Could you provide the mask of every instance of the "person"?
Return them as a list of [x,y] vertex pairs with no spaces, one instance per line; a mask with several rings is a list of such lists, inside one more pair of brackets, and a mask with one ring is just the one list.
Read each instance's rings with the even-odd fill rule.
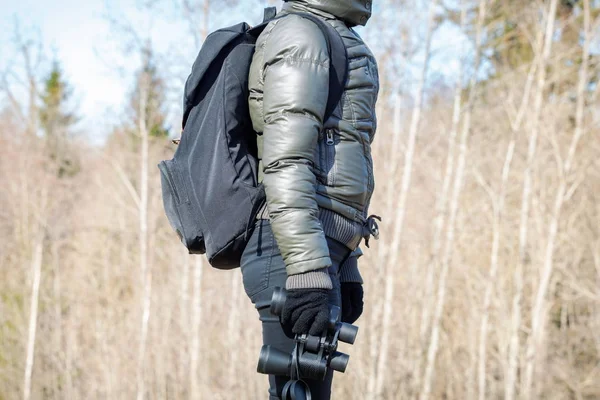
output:
[[[352,323],[361,315],[363,308],[363,281],[358,269],[359,245],[363,238],[368,239],[373,232],[373,218],[368,216],[369,205],[374,188],[373,165],[370,148],[376,129],[375,106],[379,89],[377,64],[372,53],[352,27],[366,24],[371,15],[371,0],[287,0],[275,19],[270,22],[258,38],[249,74],[249,107],[254,130],[258,132],[259,178],[264,184],[266,195],[266,207],[261,211],[241,260],[241,267],[245,291],[257,309],[262,322],[263,342],[288,353],[292,351],[295,342],[286,333],[319,335],[325,331],[330,304],[341,305],[344,322]],[[309,13],[332,25],[341,36],[347,51],[348,74],[342,98],[330,117],[323,121],[328,97],[330,60],[325,35],[315,23],[294,13]],[[285,287],[289,293],[280,320],[268,311],[274,287]],[[307,381],[313,399],[330,399],[332,376],[331,369],[324,381]],[[288,378],[281,376],[269,376],[271,400],[280,399],[282,390]]]

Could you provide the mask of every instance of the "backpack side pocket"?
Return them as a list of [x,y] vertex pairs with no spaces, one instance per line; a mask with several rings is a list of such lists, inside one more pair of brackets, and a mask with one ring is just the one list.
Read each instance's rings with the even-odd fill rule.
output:
[[161,173],[161,182],[163,202],[165,211],[170,224],[176,232],[183,244],[187,247],[190,254],[205,254],[205,245],[201,227],[198,221],[193,217],[195,213],[192,212],[190,203],[180,173],[174,160],[167,160],[159,163],[158,167]]

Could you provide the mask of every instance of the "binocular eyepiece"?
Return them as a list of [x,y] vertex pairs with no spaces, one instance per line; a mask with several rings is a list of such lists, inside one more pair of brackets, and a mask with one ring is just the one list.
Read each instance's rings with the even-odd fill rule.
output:
[[[290,354],[267,345],[262,347],[257,368],[258,373],[288,376],[294,380],[307,379],[324,379],[329,368],[344,373],[349,361],[349,356],[337,351],[338,341],[350,344],[354,344],[359,328],[350,324],[340,322],[341,318],[341,309],[337,306],[331,306],[327,330],[321,337],[304,334],[295,336],[296,345],[292,353]],[[286,300],[286,291],[281,288],[275,288],[272,298],[270,309],[271,313],[280,317]]]

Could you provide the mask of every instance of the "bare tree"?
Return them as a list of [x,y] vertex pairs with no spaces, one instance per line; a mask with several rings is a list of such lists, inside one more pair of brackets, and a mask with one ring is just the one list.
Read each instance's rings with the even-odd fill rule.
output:
[[[181,379],[188,379],[191,375],[190,366],[190,360],[195,353],[191,346],[191,334],[195,332],[200,323],[198,312],[195,304],[193,309],[195,313],[191,314],[190,291],[190,265],[193,258],[188,255],[187,249],[182,248],[180,252],[181,253],[182,265],[180,290],[180,328],[186,345],[182,345],[179,349],[179,357],[181,372]],[[192,321],[189,320],[192,314]],[[191,381],[186,384],[191,385]],[[195,279],[191,279],[195,283]],[[196,321],[196,316],[199,319]]]
[[480,66],[481,48],[486,10],[487,0],[479,0],[479,6],[476,33],[475,55],[474,66],[469,85],[469,95],[466,106],[459,147],[460,151],[453,184],[450,207],[450,212],[446,234],[446,241],[441,264],[441,269],[439,277],[437,299],[434,310],[431,337],[428,348],[422,391],[420,396],[420,400],[428,400],[430,396],[439,342],[440,324],[445,301],[447,278],[453,251],[456,219],[459,205],[459,199],[463,184],[465,163],[467,154],[467,142],[471,129],[472,110],[474,105],[476,91],[477,75]]
[[[523,280],[525,258],[523,257],[526,245],[527,237],[527,219],[521,219],[519,242],[520,252],[521,256],[513,274],[514,286],[514,293],[511,306],[511,320],[509,336],[508,357],[505,384],[505,400],[513,400],[516,392],[516,383],[518,370],[520,349],[521,314],[524,285]],[[528,73],[525,87],[521,101],[515,120],[511,124],[512,132],[513,136],[520,132],[525,113],[528,108],[531,90],[533,86],[534,78],[538,63],[534,62],[531,66]],[[537,42],[541,47],[543,37],[540,29]]]
[[200,341],[200,327],[202,312],[202,302],[201,289],[203,266],[203,260],[200,256],[196,256],[194,265],[192,307],[192,326],[190,338],[191,339],[190,352],[190,365],[189,372],[190,398],[201,398],[201,384],[198,373],[199,369]]
[[[537,85],[537,90],[534,102],[534,113],[533,117],[532,130],[529,141],[527,160],[524,176],[521,216],[520,246],[521,254],[521,262],[525,262],[527,251],[527,232],[532,184],[532,173],[533,163],[535,158],[540,125],[541,112],[543,107],[547,73],[547,65],[551,54],[558,0],[551,0],[547,14],[547,20],[544,39],[544,45],[538,70]],[[531,399],[531,392],[533,381],[535,350],[536,344],[531,342],[532,340],[537,339],[540,332],[540,316],[532,313],[532,334],[530,335],[530,342],[527,347],[526,358],[526,363],[523,387],[523,397],[527,399]]]
[[[138,133],[141,139],[140,148],[140,156],[139,233],[139,245],[140,271],[142,294],[142,309],[137,371],[137,400],[143,400],[145,396],[145,384],[144,369],[146,358],[146,351],[152,291],[152,272],[148,264],[148,146],[149,134],[146,123],[148,118],[147,114],[148,106],[147,102],[150,89],[150,77],[146,71],[142,70],[139,80],[139,86]],[[144,59],[144,64],[148,61]]]
[[[415,145],[421,119],[423,100],[429,62],[431,44],[433,33],[435,29],[435,17],[438,0],[433,0],[430,4],[424,53],[425,57],[420,73],[418,84],[416,91],[415,98],[404,161],[402,180],[398,202],[394,206],[396,212],[393,224],[394,228],[388,260],[385,264],[385,289],[382,306],[383,310],[383,324],[381,332],[381,342],[379,352],[376,359],[376,368],[369,383],[369,393],[376,398],[383,396],[383,385],[386,375],[389,350],[390,325],[393,306],[394,288],[395,282],[394,278],[395,274],[394,269],[397,264],[403,230],[406,204],[411,182]],[[392,171],[397,171],[397,157],[393,157]],[[388,215],[393,215],[390,208]]]
[[[560,165],[560,179],[549,224],[543,267],[541,272],[539,285],[536,293],[531,316],[531,333],[527,347],[524,392],[526,398],[532,398],[533,377],[538,359],[535,355],[539,352],[546,321],[547,309],[547,294],[554,268],[554,255],[557,237],[558,227],[564,202],[568,192],[576,190],[576,186],[569,187],[569,180],[578,144],[585,132],[583,124],[584,120],[584,110],[586,90],[588,83],[588,67],[592,34],[590,30],[590,5],[589,0],[584,0],[584,18],[582,58],[579,74],[579,81],[577,89],[577,98],[575,122],[575,129],[564,164]],[[547,60],[550,55],[553,29],[553,21],[557,4],[554,0],[551,5],[543,60]],[[540,77],[538,89],[541,97],[545,86],[545,72]],[[556,154],[558,161],[562,160],[561,154]],[[534,392],[533,397],[537,397],[537,393]]]
[[[7,65],[5,70],[1,72],[0,81],[0,89],[5,95],[12,110],[26,128],[26,133],[30,138],[36,135],[38,128],[38,103],[39,97],[38,82],[40,69],[45,61],[42,41],[40,38],[28,37],[23,33],[18,20],[16,20],[13,32],[13,42],[15,46],[16,54],[10,60]],[[22,104],[19,94],[22,92],[26,93],[26,104]]]
[[485,400],[486,396],[486,381],[487,375],[486,366],[488,323],[489,325],[491,302],[497,280],[501,234],[501,226],[504,209],[507,186],[511,164],[513,158],[515,146],[515,138],[513,137],[509,143],[502,171],[501,181],[499,193],[497,195],[479,174],[477,175],[480,182],[489,194],[493,209],[493,224],[492,229],[493,233],[489,272],[486,282],[481,322],[480,325],[478,361],[479,359],[478,374],[479,400]]
[[[203,305],[202,296],[202,288],[204,261],[201,257],[196,256],[194,261],[193,287],[191,316],[192,314],[192,326],[190,338],[190,362],[189,376],[190,398],[202,398],[201,389],[205,381],[204,378],[205,374],[198,374],[200,367],[200,357],[201,331],[200,326],[201,322]],[[188,22],[188,29],[193,35],[195,47],[199,48],[208,35],[210,20],[211,0],[201,0],[202,4],[188,0],[183,0],[183,6],[185,17]],[[203,21],[198,31],[198,25],[198,21]]]
[[[200,0],[196,1],[190,0],[182,0],[184,14],[184,18],[186,18],[188,25],[188,30],[194,39],[195,48],[200,48],[200,46],[208,35],[211,6],[211,0]],[[200,29],[198,29],[198,21],[203,21],[200,25]]]
[[27,350],[25,369],[24,373],[23,394],[23,400],[29,400],[32,392],[31,382],[35,353],[35,348],[38,317],[38,309],[41,272],[43,257],[44,227],[41,223],[35,242],[32,258],[32,278],[30,302],[29,327],[28,331]]
[[[464,81],[464,66],[465,60],[461,56],[454,92],[454,96],[452,118],[452,123],[448,139],[448,148],[445,168],[443,178],[442,189],[436,201],[436,214],[433,223],[433,235],[431,247],[431,257],[426,267],[426,275],[425,290],[423,296],[423,303],[419,334],[423,349],[427,344],[431,320],[431,313],[435,302],[434,289],[434,279],[437,265],[439,264],[440,253],[442,242],[442,235],[448,209],[448,199],[451,180],[455,168],[456,148],[456,138],[461,118],[463,102],[462,98]],[[464,0],[461,5],[461,29],[466,29],[468,5]],[[423,358],[419,357],[416,370],[417,372],[415,387],[420,389],[421,365]],[[464,48],[459,52],[462,56],[464,52]]]

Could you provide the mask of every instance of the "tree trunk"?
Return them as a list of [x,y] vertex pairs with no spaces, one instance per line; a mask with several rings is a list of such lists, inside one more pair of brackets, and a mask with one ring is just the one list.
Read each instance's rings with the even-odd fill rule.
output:
[[190,265],[191,258],[189,255],[187,250],[182,248],[181,255],[182,255],[183,263],[181,276],[180,299],[180,328],[182,337],[185,345],[180,346],[179,351],[180,374],[181,385],[187,389],[191,383],[185,383],[189,376],[189,370],[190,366],[189,361],[189,356],[191,349],[190,343],[192,326],[190,323],[190,302],[189,287]]
[[[227,327],[229,345],[228,346],[229,349],[235,349],[239,346],[240,340],[240,317],[239,313],[240,307],[240,293],[243,289],[241,287],[241,271],[235,269],[231,278],[231,300],[230,298],[231,306],[229,311]],[[239,378],[236,372],[238,369],[239,351],[230,351],[231,356],[227,370],[228,378],[228,385],[233,395],[239,387]]]
[[434,375],[435,364],[438,350],[441,319],[445,304],[446,283],[453,251],[455,227],[460,195],[462,189],[467,150],[467,143],[471,128],[471,118],[477,80],[477,73],[480,63],[481,48],[483,29],[486,13],[486,0],[480,0],[476,36],[476,43],[474,69],[469,85],[469,95],[459,147],[460,151],[453,185],[447,233],[438,285],[437,298],[433,317],[431,337],[428,348],[426,365],[420,399],[428,400],[431,393]]
[[[541,113],[544,100],[544,93],[546,85],[546,68],[551,53],[558,0],[551,0],[545,32],[544,41],[544,46],[538,70],[538,74],[537,91],[535,99],[532,131],[529,141],[527,163],[524,178],[523,197],[521,213],[521,230],[520,235],[521,249],[521,262],[523,263],[528,258],[527,253],[527,232],[531,194],[532,190],[532,171],[537,145],[537,139],[539,134]],[[532,314],[532,321],[531,334],[526,353],[526,363],[523,390],[523,397],[530,400],[533,382],[533,378],[535,359],[535,345],[532,341],[539,333],[539,327],[532,325],[540,322],[539,317]]]
[[[421,348],[426,348],[431,319],[431,313],[435,302],[434,289],[435,274],[439,260],[442,241],[442,233],[446,218],[448,206],[448,196],[453,173],[455,165],[456,147],[456,138],[461,117],[462,107],[462,99],[464,72],[464,60],[461,59],[459,66],[458,77],[455,88],[454,95],[452,123],[448,141],[448,153],[446,161],[442,186],[442,194],[437,198],[436,209],[436,215],[433,222],[434,228],[431,251],[431,256],[426,268],[425,292],[423,298],[423,313],[421,318],[419,335],[421,345],[419,351],[421,354]],[[421,366],[423,358],[419,355],[417,367],[415,369],[416,375],[415,388],[420,389],[421,381]],[[461,28],[465,29],[467,20],[467,6],[463,4],[461,11]],[[461,48],[460,54],[464,55],[464,48]]]
[[[559,186],[557,190],[550,222],[543,267],[532,311],[531,331],[526,354],[525,398],[537,398],[537,393],[533,387],[533,379],[538,359],[537,355],[540,350],[547,316],[547,303],[546,298],[554,268],[554,253],[562,208],[567,190],[567,182],[572,169],[576,150],[579,142],[584,133],[584,114],[586,86],[588,85],[588,68],[591,36],[590,27],[590,7],[589,0],[584,0],[584,32],[582,62],[579,73],[579,80],[577,92],[576,121],[575,131],[568,152],[567,157],[562,167]],[[553,23],[557,0],[551,4],[551,14],[546,39],[552,41],[550,34],[554,32]],[[543,93],[543,89],[545,85],[545,77],[540,83],[538,95]],[[550,53],[549,48],[544,54],[544,60]],[[550,44],[546,44],[550,49]],[[557,159],[561,159],[559,154]]]
[[35,354],[35,347],[37,328],[38,305],[39,299],[39,293],[41,277],[41,270],[43,258],[44,227],[40,226],[40,231],[35,241],[32,259],[32,281],[30,301],[30,307],[26,362],[24,375],[23,396],[23,400],[29,400],[31,397],[31,383]]
[[479,400],[485,400],[486,396],[486,362],[487,342],[488,324],[492,297],[494,292],[494,287],[496,283],[498,268],[498,256],[500,244],[501,228],[502,219],[506,194],[506,186],[508,179],[515,146],[515,138],[513,137],[509,144],[502,173],[500,193],[497,200],[492,197],[493,205],[493,232],[492,247],[490,259],[490,264],[489,275],[486,282],[483,311],[481,322],[479,344],[479,365],[478,372]]
[[140,152],[140,156],[141,162],[140,166],[139,227],[139,251],[142,293],[142,315],[137,370],[137,400],[143,400],[145,396],[145,381],[144,370],[146,355],[146,350],[151,303],[151,290],[152,278],[151,271],[148,265],[148,229],[147,225],[148,203],[148,132],[146,124],[147,118],[146,112],[147,108],[148,93],[150,84],[148,75],[143,73],[140,80],[140,97],[138,115],[138,128],[141,141]]
[[[379,332],[373,330],[369,336],[369,351],[367,359],[368,363],[367,370],[370,371],[367,390],[370,397],[374,396],[375,385],[376,381],[378,355],[380,340]],[[394,110],[393,133],[393,138],[391,146],[391,154],[396,154],[400,153],[401,141],[401,96],[397,88],[394,95]],[[386,196],[384,206],[390,210],[393,206],[395,183],[395,178],[399,162],[397,161],[397,157],[393,157],[392,166],[390,176],[390,180],[387,184]],[[383,311],[383,298],[378,296],[374,299],[369,326],[376,326],[380,323]],[[380,247],[377,259],[377,265],[385,265],[389,249],[385,240]],[[372,286],[379,287],[383,284],[385,271],[378,269],[372,278]]]
[[[203,268],[203,256],[194,257],[192,300],[191,314],[192,318],[191,331],[188,336],[189,340],[190,353],[189,360],[189,377],[190,399],[200,399],[203,397],[202,392],[203,384],[205,381],[205,375],[208,375],[206,369],[199,375],[201,343],[200,330],[202,314],[202,290]],[[194,35],[197,47],[205,40],[208,35],[210,16],[211,0],[203,0],[202,13],[202,25],[200,31],[200,37]],[[193,10],[189,9],[191,29],[194,31],[197,22]]]
[[204,41],[208,35],[210,16],[210,0],[204,0],[203,9],[203,22],[201,36],[202,34],[202,41]]
[[[521,257],[514,271],[514,293],[511,308],[511,320],[509,336],[507,370],[505,373],[505,400],[514,400],[516,391],[516,387],[517,375],[519,367],[520,341],[522,299],[524,286],[523,283],[524,258],[522,256],[525,252],[527,233],[527,220],[520,219],[520,230],[519,245]],[[530,94],[533,84],[534,78],[538,63],[534,62],[529,71],[520,107],[517,113],[517,117],[512,125],[512,132],[513,136],[518,135],[520,131],[525,112],[528,108]],[[539,34],[538,41],[541,45],[544,36]]]
[[189,377],[190,383],[190,399],[201,399],[202,395],[200,390],[201,386],[198,373],[200,346],[200,327],[202,312],[201,290],[203,267],[203,260],[201,256],[196,256],[194,265],[193,284],[192,317],[192,330],[191,334],[190,359]]
[[[369,383],[369,393],[376,398],[381,398],[383,394],[383,388],[387,370],[387,362],[389,351],[389,339],[391,326],[395,280],[395,268],[397,264],[401,243],[406,205],[411,182],[413,162],[416,140],[420,125],[425,86],[430,57],[430,51],[433,33],[435,26],[435,16],[438,0],[433,0],[429,6],[429,11],[427,35],[425,47],[425,58],[420,73],[412,116],[404,162],[402,181],[398,203],[394,206],[395,212],[394,227],[391,244],[388,250],[388,259],[385,264],[385,290],[383,298],[383,311],[380,348],[377,355],[376,368],[374,375]],[[397,171],[397,157],[394,158],[392,171]],[[394,215],[393,209],[389,209],[386,215]]]
[[55,241],[52,245],[53,284],[54,319],[55,317],[54,326],[54,350],[56,353],[56,364],[55,373],[57,385],[56,386],[56,392],[59,393],[62,391],[67,393],[65,397],[70,398],[70,388],[68,387],[65,389],[61,390],[62,385],[58,384],[62,379],[61,374],[70,372],[64,370],[64,364],[63,335],[62,328],[63,324],[62,311],[62,293],[60,267],[60,262],[59,245],[56,241],[55,237]]

